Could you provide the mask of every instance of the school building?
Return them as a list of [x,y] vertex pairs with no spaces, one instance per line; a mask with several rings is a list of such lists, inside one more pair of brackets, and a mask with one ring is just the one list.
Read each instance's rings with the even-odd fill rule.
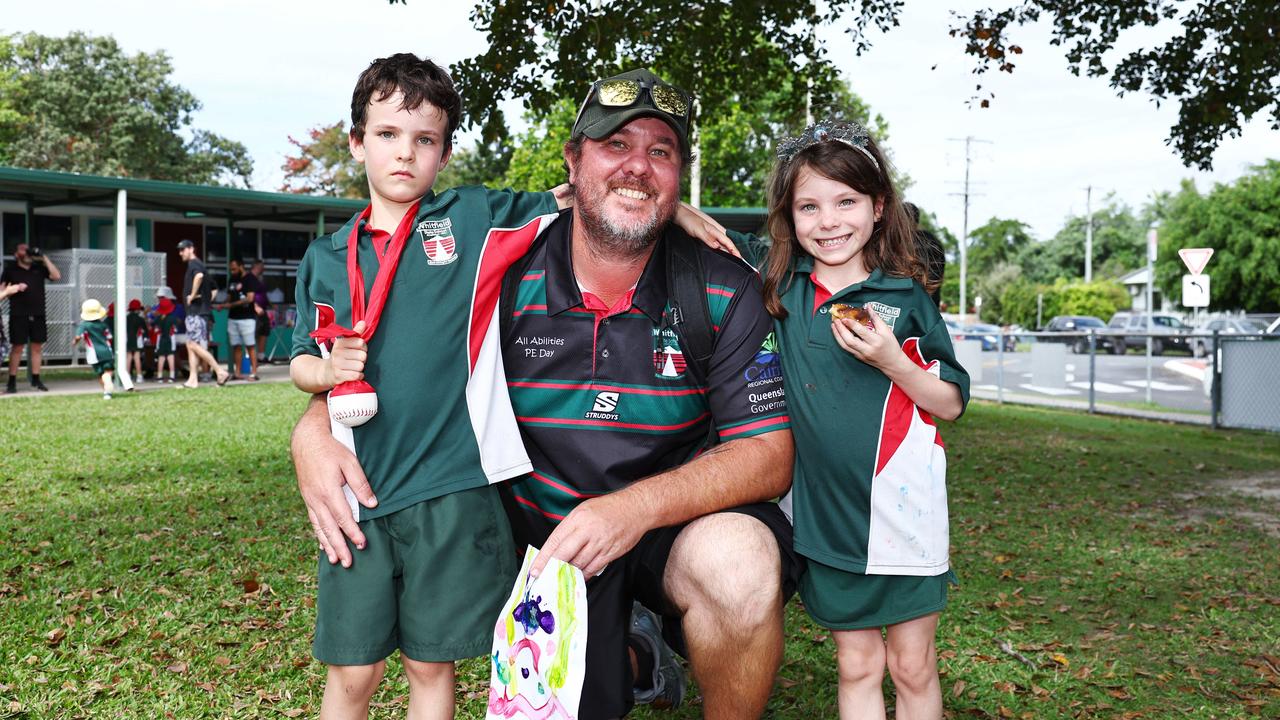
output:
[[[20,242],[39,247],[57,264],[64,278],[47,286],[46,314],[50,334],[44,357],[55,362],[73,360],[71,334],[78,320],[80,303],[89,296],[122,307],[135,297],[152,306],[158,286],[167,285],[180,297],[185,268],[175,249],[181,240],[191,239],[218,287],[225,287],[229,259],[265,261],[265,279],[278,321],[268,351],[286,358],[297,268],[308,244],[318,234],[334,231],[364,207],[367,201],[159,181],[86,175],[0,166],[0,243],[5,264],[13,262],[13,251]],[[763,208],[703,208],[729,228],[759,232],[764,220]],[[8,323],[7,301],[0,301],[0,322]],[[117,252],[117,238],[124,238],[123,252]]]

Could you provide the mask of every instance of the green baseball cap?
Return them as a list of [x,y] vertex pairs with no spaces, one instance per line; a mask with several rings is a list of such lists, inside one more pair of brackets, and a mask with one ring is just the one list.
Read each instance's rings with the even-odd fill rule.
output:
[[676,133],[684,153],[688,154],[691,102],[688,93],[666,82],[647,69],[637,69],[595,82],[582,105],[572,129],[571,138],[582,136],[595,140],[607,137],[632,120],[642,117],[656,117],[666,122]]

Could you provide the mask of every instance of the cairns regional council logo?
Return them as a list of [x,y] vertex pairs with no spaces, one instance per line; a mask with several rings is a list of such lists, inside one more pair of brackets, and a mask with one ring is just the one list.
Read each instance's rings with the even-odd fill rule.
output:
[[653,364],[656,377],[671,380],[679,379],[685,376],[687,364],[679,344],[676,333],[672,328],[667,327],[653,329]]
[[763,341],[761,348],[756,354],[744,372],[744,378],[747,382],[749,387],[755,387],[781,380],[781,366],[779,358],[777,341],[773,332],[770,332]]
[[425,220],[418,224],[417,231],[421,236],[423,248],[427,258],[429,265],[446,265],[452,263],[458,259],[455,240],[452,233],[451,220],[447,218],[442,220]]

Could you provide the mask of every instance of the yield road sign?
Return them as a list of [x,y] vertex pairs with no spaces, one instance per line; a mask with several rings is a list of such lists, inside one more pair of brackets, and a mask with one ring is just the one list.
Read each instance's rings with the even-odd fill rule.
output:
[[1208,307],[1210,296],[1210,276],[1206,274],[1191,274],[1182,276],[1182,303],[1184,307]]
[[1192,275],[1198,275],[1202,273],[1204,268],[1214,252],[1214,248],[1183,248],[1177,252]]

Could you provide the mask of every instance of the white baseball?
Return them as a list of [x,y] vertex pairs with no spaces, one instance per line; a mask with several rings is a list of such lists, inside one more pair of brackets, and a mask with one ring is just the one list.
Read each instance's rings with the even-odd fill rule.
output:
[[378,400],[375,392],[358,392],[335,396],[331,393],[328,399],[328,408],[331,418],[337,422],[348,427],[356,427],[364,424],[378,412]]

